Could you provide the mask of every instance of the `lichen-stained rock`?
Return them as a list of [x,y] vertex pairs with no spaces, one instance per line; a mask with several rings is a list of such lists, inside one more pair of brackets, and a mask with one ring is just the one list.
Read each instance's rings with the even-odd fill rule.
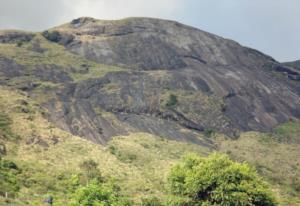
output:
[[[31,68],[15,63],[14,60],[0,55],[1,84],[5,84],[9,78],[32,76],[35,81],[28,84],[48,82],[55,84],[52,88],[39,86],[39,94],[33,86],[26,90],[31,97],[41,99],[41,94],[52,94],[48,101],[43,101],[43,106],[48,109],[48,119],[61,128],[100,144],[105,144],[111,137],[141,131],[168,138],[192,142],[214,147],[208,139],[199,138],[199,134],[205,131],[217,131],[236,138],[240,131],[269,131],[278,124],[294,119],[300,119],[300,93],[299,70],[288,63],[282,64],[270,57],[256,50],[242,46],[236,42],[172,21],[147,18],[132,18],[110,21],[84,17],[48,30],[42,34],[49,40],[47,49],[51,49],[54,44],[67,53],[66,58],[72,54],[85,59],[86,63],[74,61],[75,65],[65,63],[58,67],[53,61],[50,65],[38,64]],[[38,49],[39,54],[50,53],[47,57],[51,59],[56,52]],[[115,65],[120,69],[103,72],[104,67],[110,68]],[[81,65],[93,65],[91,74],[88,66],[81,69]],[[16,81],[12,81],[19,88],[25,88]],[[79,76],[85,74],[85,79]]]

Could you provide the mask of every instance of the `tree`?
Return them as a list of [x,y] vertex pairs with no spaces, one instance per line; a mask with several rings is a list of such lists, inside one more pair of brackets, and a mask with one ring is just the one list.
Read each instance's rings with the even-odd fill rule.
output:
[[114,185],[101,183],[96,180],[92,180],[88,185],[79,187],[75,192],[73,196],[73,198],[70,205],[73,206],[130,206],[131,204],[130,202],[119,195],[115,189]]
[[229,206],[234,206],[238,205],[245,206],[272,206],[276,205],[276,201],[266,183],[260,178],[255,170],[246,163],[238,163],[231,160],[225,155],[215,153],[206,158],[202,158],[194,154],[189,155],[184,158],[183,161],[173,167],[168,177],[168,180],[172,194],[177,196],[171,205],[206,206],[212,205]]
[[18,192],[20,188],[20,183],[18,179],[18,175],[21,173],[21,169],[19,169],[17,165],[13,162],[3,159],[0,156],[0,195],[3,196],[15,197]]

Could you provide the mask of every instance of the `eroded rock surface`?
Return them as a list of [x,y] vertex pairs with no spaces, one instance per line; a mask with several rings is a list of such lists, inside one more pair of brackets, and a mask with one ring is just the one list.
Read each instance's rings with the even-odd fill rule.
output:
[[[109,72],[100,77],[95,76],[79,81],[72,80],[72,69],[63,68],[53,65],[38,65],[29,71],[39,71],[30,74],[40,81],[49,81],[61,86],[53,88],[48,88],[44,91],[56,96],[43,104],[49,111],[49,119],[58,126],[73,133],[87,138],[95,142],[104,144],[113,136],[142,131],[173,139],[188,141],[208,145],[212,144],[209,140],[199,139],[198,134],[207,130],[212,130],[224,133],[232,137],[237,137],[239,132],[248,130],[269,131],[275,126],[288,120],[300,118],[300,93],[299,70],[287,65],[281,64],[270,57],[258,51],[242,46],[235,42],[176,22],[149,18],[132,18],[116,21],[105,21],[88,18],[79,18],[68,24],[51,29],[48,33],[54,33],[59,39],[50,43],[63,45],[67,51],[97,63],[122,67],[125,71]],[[3,57],[0,61],[0,73],[9,78],[18,75],[24,75],[25,67]],[[28,92],[34,96],[34,90]]]

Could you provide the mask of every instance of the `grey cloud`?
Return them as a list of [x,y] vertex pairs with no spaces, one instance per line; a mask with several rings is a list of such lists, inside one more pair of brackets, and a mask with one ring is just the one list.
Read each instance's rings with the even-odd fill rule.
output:
[[17,29],[32,30],[36,31],[45,29],[45,28],[53,26],[59,22],[64,19],[70,11],[66,6],[64,1],[58,0],[0,0],[0,29]]

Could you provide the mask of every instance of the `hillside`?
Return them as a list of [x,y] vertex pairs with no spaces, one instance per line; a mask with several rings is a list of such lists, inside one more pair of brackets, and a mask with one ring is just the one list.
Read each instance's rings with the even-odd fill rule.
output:
[[116,137],[105,146],[98,145],[57,128],[43,117],[44,111],[33,101],[27,98],[25,93],[0,88],[1,114],[6,114],[12,121],[5,128],[1,126],[1,131],[11,131],[9,136],[5,138],[1,135],[1,146],[5,145],[6,154],[2,158],[14,162],[22,171],[16,176],[21,189],[17,194],[9,193],[10,200],[5,202],[0,194],[0,205],[41,205],[48,196],[54,197],[54,205],[67,205],[72,193],[68,190],[72,185],[72,177],[83,172],[80,166],[83,162],[91,159],[98,163],[102,174],[107,179],[114,178],[118,183],[121,189],[121,193],[135,202],[135,206],[140,204],[141,199],[154,196],[161,198],[166,197],[168,190],[166,186],[166,178],[171,166],[175,163],[185,154],[192,152],[205,156],[214,151],[224,152],[237,161],[247,161],[257,168],[260,173],[272,186],[273,190],[277,195],[282,205],[300,205],[299,192],[299,178],[300,174],[299,161],[299,123],[289,123],[276,128],[273,134],[268,134],[253,132],[243,133],[237,141],[229,139],[220,134],[214,134],[211,138],[213,149],[200,145],[169,140],[145,133],[133,133],[127,136]]
[[193,152],[205,156],[215,151],[226,153],[233,159],[241,162],[246,161],[253,165],[270,184],[277,195],[281,205],[300,205],[299,180],[300,172],[299,151],[300,86],[299,81],[300,73],[295,66],[280,63],[265,54],[232,41],[173,21],[145,18],[131,18],[113,21],[101,20],[83,17],[66,24],[38,33],[18,31],[0,31],[0,151],[3,159],[15,163],[20,170],[14,169],[19,191],[11,194],[9,202],[4,202],[4,194],[0,194],[0,205],[41,205],[49,195],[54,196],[54,205],[67,205],[70,198],[71,178],[84,172],[79,166],[84,162],[91,159],[97,163],[101,172],[105,179],[113,179],[118,182],[120,193],[139,206],[143,198],[154,196],[161,198],[167,197],[166,177],[171,167],[186,153]]
[[[288,74],[285,67],[270,57],[252,49],[241,46],[237,43],[175,22],[155,19],[139,18],[131,18],[118,21],[104,21],[87,18],[80,18],[40,34],[16,32],[3,32],[0,39],[3,43],[1,47],[1,70],[3,78],[2,84],[25,90],[36,99],[41,99],[43,106],[49,111],[49,119],[59,127],[76,135],[83,136],[95,142],[105,143],[113,136],[127,134],[131,132],[148,132],[173,139],[182,139],[195,142],[199,133],[205,130],[213,130],[224,133],[232,137],[238,136],[239,132],[254,130],[259,131],[269,131],[274,127],[291,119],[299,119],[299,72]],[[180,130],[190,131],[184,133]]]
[[300,70],[300,60],[296,60],[298,61],[288,62],[283,63],[284,65],[292,67],[296,69]]

